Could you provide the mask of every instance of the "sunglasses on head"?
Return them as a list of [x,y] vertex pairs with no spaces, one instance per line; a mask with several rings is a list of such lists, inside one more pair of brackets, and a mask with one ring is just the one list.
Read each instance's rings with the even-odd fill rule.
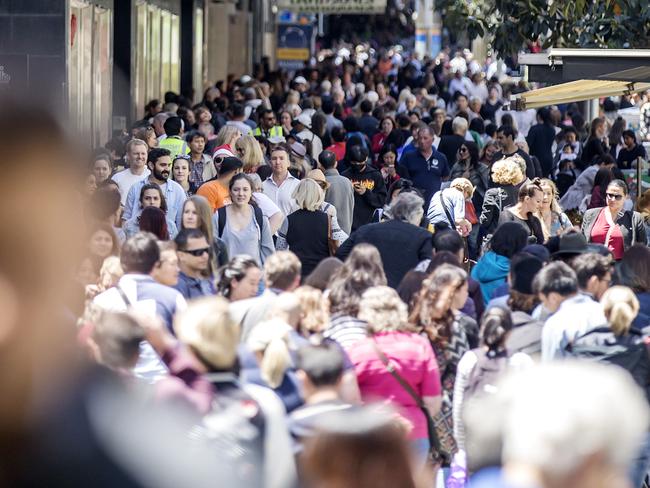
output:
[[203,248],[194,250],[180,250],[180,253],[181,252],[192,255],[192,256],[199,257],[206,253],[210,254],[211,250],[210,247],[205,247],[207,248]]
[[623,195],[618,194],[614,194],[607,192],[606,195],[607,198],[609,198],[613,199],[617,201],[621,200],[623,197]]

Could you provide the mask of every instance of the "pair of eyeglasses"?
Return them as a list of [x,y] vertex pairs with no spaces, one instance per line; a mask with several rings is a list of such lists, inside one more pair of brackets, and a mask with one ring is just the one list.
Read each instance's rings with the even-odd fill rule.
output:
[[194,250],[180,250],[180,253],[181,252],[192,255],[192,256],[199,257],[206,253],[210,254],[210,247],[205,247],[207,248],[203,248]]
[[623,197],[623,195],[619,194],[606,193],[606,197],[618,201],[622,199]]

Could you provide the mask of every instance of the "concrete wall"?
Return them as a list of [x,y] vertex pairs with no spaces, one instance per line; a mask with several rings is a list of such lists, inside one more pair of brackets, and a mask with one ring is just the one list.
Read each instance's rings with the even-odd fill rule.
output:
[[250,73],[252,69],[249,24],[251,17],[249,13],[243,12],[237,12],[232,4],[208,4],[207,13],[207,75],[208,82],[213,83],[219,80],[225,80],[228,74],[232,73],[238,77],[246,73]]

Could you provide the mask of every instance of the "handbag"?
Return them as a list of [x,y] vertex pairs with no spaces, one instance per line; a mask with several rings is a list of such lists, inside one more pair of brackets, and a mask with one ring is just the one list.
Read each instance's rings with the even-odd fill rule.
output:
[[372,343],[378,357],[385,367],[388,372],[413,399],[424,415],[427,423],[427,430],[430,446],[429,457],[429,461],[434,464],[440,464],[444,466],[449,466],[451,461],[451,455],[443,449],[440,443],[435,426],[434,421],[422,398],[417,394],[404,378],[403,379],[395,369],[394,365],[390,363],[388,357],[382,352],[374,341]]

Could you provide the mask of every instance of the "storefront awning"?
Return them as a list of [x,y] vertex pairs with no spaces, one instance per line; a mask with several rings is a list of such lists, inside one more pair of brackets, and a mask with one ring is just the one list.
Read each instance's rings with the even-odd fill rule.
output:
[[645,83],[622,81],[588,80],[577,80],[522,93],[511,96],[511,108],[518,110],[523,110],[553,105],[563,104],[611,96],[618,96],[642,91],[650,89],[650,83]]
[[308,13],[339,14],[384,14],[386,10],[387,0],[278,0],[277,5],[280,10],[288,10],[293,12]]

